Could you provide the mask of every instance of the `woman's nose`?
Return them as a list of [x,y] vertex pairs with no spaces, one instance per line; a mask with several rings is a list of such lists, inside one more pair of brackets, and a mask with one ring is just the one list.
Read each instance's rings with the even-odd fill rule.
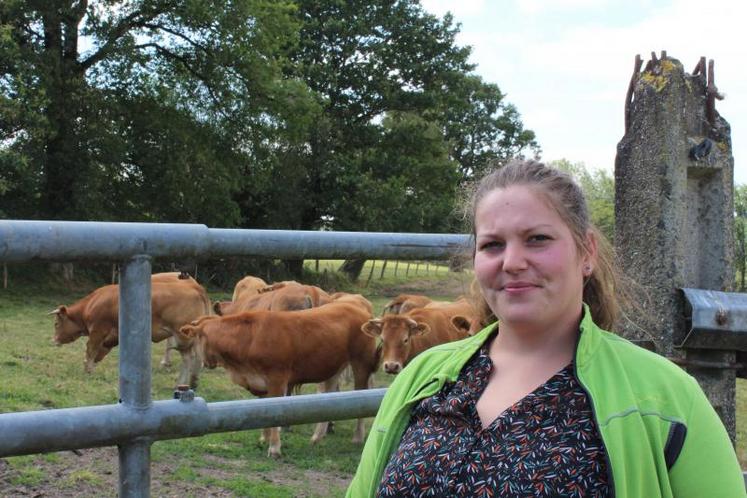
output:
[[514,244],[508,243],[504,249],[503,270],[509,272],[521,271],[527,268],[526,254],[524,248],[519,244]]

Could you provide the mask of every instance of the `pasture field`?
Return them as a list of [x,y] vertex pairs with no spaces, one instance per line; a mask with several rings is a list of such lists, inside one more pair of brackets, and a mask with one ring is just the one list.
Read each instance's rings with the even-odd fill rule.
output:
[[[282,433],[283,456],[278,460],[268,459],[266,445],[259,442],[259,431],[223,433],[194,438],[157,442],[152,445],[151,488],[153,497],[342,497],[357,464],[362,446],[351,443],[354,421],[342,421],[335,424],[334,432],[314,447],[309,442],[314,425],[296,426]],[[93,289],[96,285],[78,286],[72,290],[27,286],[15,287],[0,291],[0,413],[114,403],[118,400],[118,347],[101,361],[90,376],[83,372],[85,338],[61,347],[52,345],[53,318],[46,314],[60,304],[70,304]],[[0,459],[0,496],[101,497],[116,496],[118,483],[117,448],[92,449]],[[443,272],[426,276],[421,263],[421,274],[414,278],[412,271],[408,278],[376,275],[367,287],[345,289],[365,294],[372,302],[376,313],[380,313],[387,301],[399,292],[422,293],[437,299],[452,299],[469,286],[469,275]],[[232,383],[223,369],[202,370],[197,395],[209,402],[252,398],[250,394]],[[154,400],[171,398],[180,362],[178,353],[174,353],[171,368],[158,366],[166,344],[162,343],[152,344],[152,396]],[[378,373],[374,381],[375,387],[384,387],[391,381],[386,374]],[[230,299],[230,291],[210,293],[213,300]],[[305,386],[302,392],[313,393],[313,386]]]
[[[309,442],[313,425],[296,426],[282,433],[283,456],[276,461],[266,457],[266,445],[259,443],[259,431],[223,433],[194,438],[157,442],[152,445],[151,490],[153,497],[342,497],[357,464],[362,446],[350,442],[354,421],[336,422],[334,433],[314,447]],[[59,286],[50,288],[25,286],[0,291],[0,413],[114,403],[118,400],[118,348],[114,349],[89,376],[83,372],[85,338],[59,348],[52,345],[53,319],[46,313],[60,304],[71,304],[95,286],[81,286],[69,291]],[[118,483],[117,448],[92,449],[0,459],[0,496],[99,497],[116,497]],[[432,266],[430,275],[399,274],[394,278],[391,261],[383,278],[379,278],[380,260],[371,280],[366,286],[367,269],[361,274],[361,286],[345,290],[363,293],[371,300],[378,315],[391,297],[399,293],[422,293],[437,299],[453,299],[469,287],[470,273],[435,272]],[[231,383],[221,368],[202,371],[197,395],[210,402],[251,398],[250,394]],[[160,342],[152,347],[152,396],[154,400],[171,398],[180,360],[178,354],[173,355],[173,366],[166,368],[158,366],[166,344]],[[740,379],[737,386],[737,423],[738,455],[743,468],[747,467],[747,382]],[[391,378],[379,372],[374,379],[375,387],[385,387]],[[210,292],[213,300],[230,299],[231,292]],[[339,267],[339,262],[327,262],[330,269]],[[313,387],[307,385],[302,392],[313,393]]]

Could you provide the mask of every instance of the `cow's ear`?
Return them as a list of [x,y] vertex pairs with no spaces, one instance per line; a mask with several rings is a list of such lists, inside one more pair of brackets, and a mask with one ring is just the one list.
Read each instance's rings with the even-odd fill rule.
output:
[[182,326],[178,331],[177,334],[183,337],[183,338],[190,339],[196,336],[198,327],[192,321],[192,324]]
[[213,309],[216,315],[222,316],[222,307],[221,305],[222,303],[218,301],[216,301],[213,305]]
[[361,330],[366,334],[370,336],[375,338],[380,336],[382,332],[383,321],[379,319],[373,319],[369,320],[361,326]]
[[469,334],[470,328],[471,328],[471,324],[470,320],[466,317],[460,315],[452,316],[451,323],[458,331]]
[[426,323],[418,322],[415,326],[410,328],[410,336],[422,336],[428,334],[431,330],[430,326]]

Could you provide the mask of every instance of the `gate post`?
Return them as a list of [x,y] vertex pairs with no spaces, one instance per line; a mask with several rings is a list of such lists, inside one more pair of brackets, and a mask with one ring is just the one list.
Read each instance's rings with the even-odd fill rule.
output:
[[706,75],[705,58],[701,59],[692,75],[685,72],[681,63],[662,52],[660,59],[653,54],[645,69],[640,73],[641,60],[638,56],[625,107],[625,135],[618,144],[615,165],[615,244],[618,257],[624,271],[647,291],[642,316],[632,316],[619,325],[621,332],[630,339],[653,340],[658,353],[678,359],[698,380],[726,427],[733,441],[735,437],[735,352],[721,349],[680,349],[678,339],[687,335],[682,287],[729,292],[733,284],[733,160],[729,124],[715,112],[715,100],[720,98],[714,82],[712,60]]
[[[152,406],[151,390],[151,260],[149,256],[140,255],[132,258],[123,265],[120,281],[119,306],[119,381],[121,402],[125,408],[144,412]],[[150,440],[139,439],[119,446],[119,498],[146,497],[150,496]]]

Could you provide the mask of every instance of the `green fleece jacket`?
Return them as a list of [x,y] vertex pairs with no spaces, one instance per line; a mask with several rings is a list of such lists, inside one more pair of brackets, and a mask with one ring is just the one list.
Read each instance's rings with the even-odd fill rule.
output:
[[[593,323],[586,308],[580,327],[581,332],[575,355],[575,374],[588,395],[605,446],[613,496],[617,498],[653,498],[658,497],[695,498],[730,498],[747,496],[744,480],[734,451],[724,427],[695,379],[665,358],[636,346],[624,339],[601,329]],[[388,390],[379,410],[364,448],[359,466],[346,497],[359,498],[375,496],[382,474],[408,423],[411,409],[416,402],[437,393],[446,382],[455,382],[463,366],[490,336],[494,326],[489,326],[474,336],[463,340],[434,347],[416,357],[396,378]]]

